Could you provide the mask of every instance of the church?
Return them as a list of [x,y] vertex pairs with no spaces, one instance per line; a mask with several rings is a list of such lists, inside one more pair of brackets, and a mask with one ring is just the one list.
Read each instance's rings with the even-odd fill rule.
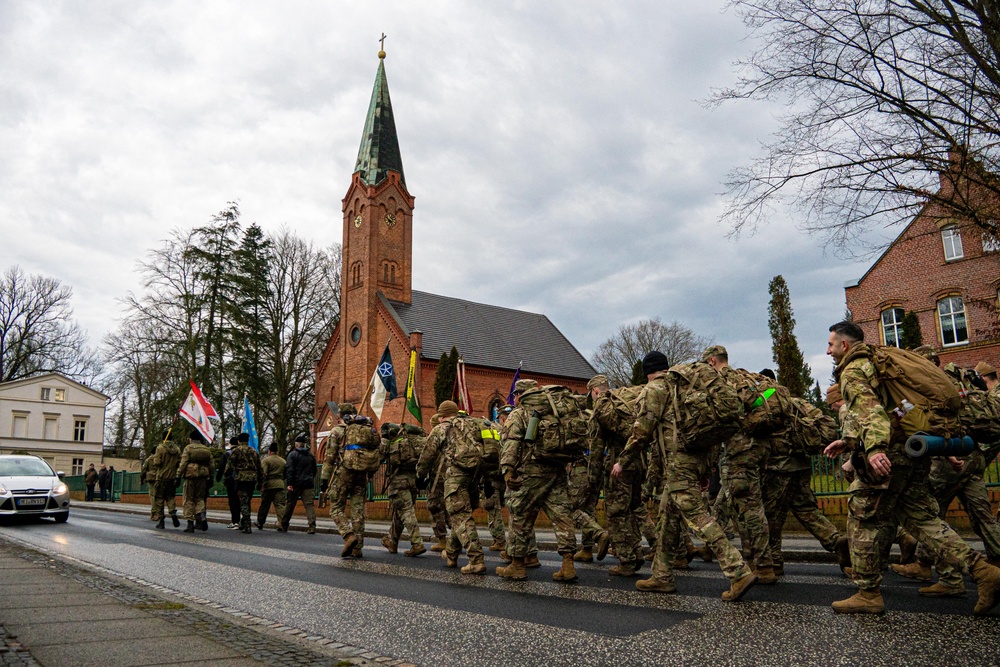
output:
[[423,427],[429,429],[430,416],[435,412],[434,384],[439,360],[455,346],[464,361],[472,414],[479,416],[491,414],[493,408],[505,403],[515,371],[520,366],[520,377],[544,384],[562,384],[582,393],[596,370],[546,316],[412,289],[413,259],[412,253],[414,196],[407,189],[386,76],[384,51],[380,51],[378,68],[354,172],[342,203],[343,217],[341,301],[340,320],[315,368],[315,432],[318,450],[337,419],[336,405],[347,401],[374,418],[367,404],[371,377],[388,343],[394,365],[399,397],[386,403],[381,420],[391,422],[416,421],[405,409],[405,392],[411,349],[416,351],[414,387],[422,409]]

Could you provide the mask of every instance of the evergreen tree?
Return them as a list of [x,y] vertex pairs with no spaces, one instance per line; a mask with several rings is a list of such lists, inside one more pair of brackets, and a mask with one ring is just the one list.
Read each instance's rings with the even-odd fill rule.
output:
[[631,385],[634,386],[639,386],[647,383],[647,378],[642,367],[642,360],[640,359],[633,364],[632,370]]
[[811,376],[809,367],[805,364],[803,355],[798,345],[794,332],[795,323],[787,284],[782,276],[778,275],[773,278],[769,285],[770,302],[769,307],[769,327],[772,339],[772,354],[774,362],[778,365],[778,382],[787,388],[793,396],[804,397],[808,387],[811,387],[814,381]]
[[901,324],[900,347],[911,350],[923,345],[922,334],[919,319],[916,313],[912,311],[906,311]]
[[[232,352],[233,372],[230,379],[232,396],[241,396],[246,392],[252,406],[262,406],[271,399],[273,386],[272,373],[261,363],[268,343],[268,333],[266,325],[266,307],[271,291],[269,279],[273,245],[272,240],[266,237],[260,227],[255,222],[244,231],[240,246],[234,253],[232,282],[235,289],[232,301],[227,303],[228,312],[226,338]],[[258,429],[263,432],[265,424],[257,423]]]
[[435,407],[445,400],[451,400],[453,394],[455,381],[457,372],[458,353],[457,348],[453,346],[450,352],[443,355],[438,365],[434,384],[435,402]]

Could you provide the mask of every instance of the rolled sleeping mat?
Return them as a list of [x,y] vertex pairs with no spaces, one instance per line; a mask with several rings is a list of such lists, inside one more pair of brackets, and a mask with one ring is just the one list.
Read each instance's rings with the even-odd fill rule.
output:
[[912,458],[918,458],[926,456],[951,456],[962,457],[971,453],[975,448],[975,444],[971,437],[967,436],[946,439],[940,436],[935,436],[923,433],[916,433],[908,438],[904,446],[906,454]]

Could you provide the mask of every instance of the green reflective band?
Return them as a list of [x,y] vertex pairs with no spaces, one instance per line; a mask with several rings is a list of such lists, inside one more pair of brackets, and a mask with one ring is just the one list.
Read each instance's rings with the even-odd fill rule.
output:
[[759,407],[775,393],[775,388],[769,388],[764,391],[762,395],[756,399],[752,406],[755,409]]

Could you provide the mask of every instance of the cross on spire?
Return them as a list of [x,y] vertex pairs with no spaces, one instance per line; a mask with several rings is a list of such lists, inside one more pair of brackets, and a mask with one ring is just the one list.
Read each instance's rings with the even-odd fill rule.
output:
[[381,34],[380,43],[380,50],[384,51],[384,40],[385,40],[387,36],[383,33]]

